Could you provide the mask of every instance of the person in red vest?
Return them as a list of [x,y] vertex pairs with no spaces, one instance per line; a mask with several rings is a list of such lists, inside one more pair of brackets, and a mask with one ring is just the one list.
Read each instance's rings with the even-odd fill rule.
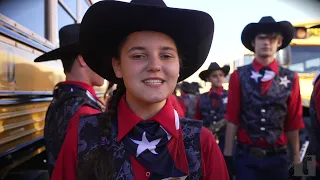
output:
[[83,117],[68,129],[66,138],[59,156],[52,176],[52,180],[113,179],[139,180],[158,179],[229,180],[228,172],[221,152],[211,132],[203,126],[201,121],[184,118],[180,118],[173,106],[169,97],[173,92],[177,82],[183,81],[197,71],[206,60],[212,43],[214,27],[214,23],[210,15],[204,12],[186,9],[168,8],[162,0],[134,0],[129,3],[117,1],[100,1],[90,6],[83,18],[80,31],[80,49],[86,63],[96,72],[109,81],[118,84],[111,98],[107,112]]
[[287,21],[276,22],[270,15],[262,18],[258,23],[251,23],[246,26],[242,32],[241,39],[244,46],[251,51],[255,53],[255,58],[251,64],[240,67],[235,71],[231,75],[229,83],[227,112],[225,118],[228,122],[227,126],[225,147],[224,151],[225,159],[228,165],[228,169],[232,171],[232,163],[233,142],[236,135],[237,137],[237,144],[235,168],[236,180],[260,179],[287,180],[289,175],[288,169],[287,148],[287,143],[292,147],[293,157],[295,165],[299,165],[300,161],[299,130],[305,127],[302,118],[302,108],[299,84],[299,78],[297,73],[285,68],[281,67],[278,62],[274,57],[277,51],[288,46],[293,37],[294,29],[291,23]]

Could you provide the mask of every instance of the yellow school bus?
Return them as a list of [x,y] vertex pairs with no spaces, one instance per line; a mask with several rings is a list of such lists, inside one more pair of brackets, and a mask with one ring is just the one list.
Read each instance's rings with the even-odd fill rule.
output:
[[[65,76],[63,72],[62,64],[59,60],[40,63],[34,63],[33,61],[37,56],[54,49],[58,47],[58,30],[65,25],[75,23],[80,23],[82,17],[92,2],[88,0],[70,0],[66,1],[58,0],[35,0],[29,1],[12,0],[8,1],[0,1],[0,163],[0,179],[6,175],[9,171],[22,165],[26,162],[31,160],[45,151],[43,140],[43,133],[45,113],[49,104],[52,99],[52,90],[57,83],[65,80]],[[97,93],[101,98],[105,91],[106,85],[96,89]]]
[[[288,48],[286,48],[277,54],[277,59],[281,62],[285,62],[284,57],[280,54],[290,53],[291,60],[291,64],[284,63],[281,65],[285,66],[299,74],[300,82],[300,91],[302,99],[302,103],[305,110],[308,110],[310,102],[310,97],[313,89],[312,82],[315,76],[320,70],[320,20],[316,21],[299,23],[294,24],[295,30],[295,35]],[[237,67],[245,65],[251,63],[255,55],[252,52],[246,51],[243,56],[236,60],[232,62],[234,68],[233,71]]]
[[308,109],[310,104],[310,99],[313,87],[312,82],[316,75],[320,70],[320,20],[317,21],[298,23],[294,25],[295,27],[295,38],[292,40],[291,44],[292,58],[292,62],[288,69],[298,72],[300,79],[300,88],[302,99],[303,106]]

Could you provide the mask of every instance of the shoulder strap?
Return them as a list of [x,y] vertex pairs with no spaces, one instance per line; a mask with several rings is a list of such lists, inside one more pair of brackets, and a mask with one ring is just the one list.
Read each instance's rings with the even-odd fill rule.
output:
[[187,179],[194,180],[198,180],[202,179],[202,167],[201,146],[201,142],[200,138],[202,129],[202,121],[189,119],[185,118],[180,118],[180,120],[184,142],[186,154],[188,161],[190,174]]

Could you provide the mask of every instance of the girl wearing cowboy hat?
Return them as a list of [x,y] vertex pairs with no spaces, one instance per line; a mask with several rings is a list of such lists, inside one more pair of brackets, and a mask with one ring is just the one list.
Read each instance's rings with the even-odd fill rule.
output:
[[287,148],[287,142],[292,147],[294,163],[300,164],[299,145],[299,129],[303,128],[301,97],[299,89],[299,79],[297,73],[280,66],[274,57],[275,53],[288,45],[293,37],[294,29],[291,23],[287,21],[276,22],[272,17],[268,16],[263,18],[257,23],[250,23],[244,29],[241,37],[243,45],[248,49],[255,52],[255,58],[251,64],[239,68],[231,74],[229,85],[229,91],[226,118],[228,121],[224,153],[228,166],[232,167],[232,157],[233,141],[236,134],[237,138],[236,163],[235,162],[237,180],[258,179],[271,179],[283,180],[288,179]]
[[167,8],[162,0],[135,0],[130,3],[115,1],[101,1],[91,6],[86,13],[81,24],[80,37],[80,44],[81,52],[86,62],[93,70],[108,80],[117,84],[117,88],[111,98],[107,113],[83,117],[79,121],[70,123],[65,141],[54,171],[52,179],[121,179],[136,180],[157,179],[210,179],[225,180],[229,179],[225,163],[222,155],[211,132],[202,127],[202,122],[179,117],[168,97],[173,91],[177,82],[185,79],[194,73],[204,62],[208,54],[212,42],[214,26],[213,19],[206,13],[193,10]]
[[226,65],[221,67],[215,62],[211,63],[208,69],[201,72],[199,76],[203,81],[211,83],[211,88],[209,92],[200,95],[196,108],[196,112],[195,119],[203,120],[203,125],[210,128],[213,132],[217,132],[219,140],[219,146],[222,151],[224,147],[225,129],[222,127],[225,125],[224,120],[224,115],[226,111],[227,97],[228,95],[226,90],[224,90],[222,85],[224,82],[226,77],[230,70],[230,67]]

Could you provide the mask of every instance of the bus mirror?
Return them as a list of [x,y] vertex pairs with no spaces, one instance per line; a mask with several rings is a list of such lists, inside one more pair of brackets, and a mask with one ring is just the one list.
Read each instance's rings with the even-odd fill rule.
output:
[[290,65],[292,60],[291,48],[292,47],[288,46],[286,48],[279,50],[276,54],[276,58],[282,67],[283,66],[288,66]]

